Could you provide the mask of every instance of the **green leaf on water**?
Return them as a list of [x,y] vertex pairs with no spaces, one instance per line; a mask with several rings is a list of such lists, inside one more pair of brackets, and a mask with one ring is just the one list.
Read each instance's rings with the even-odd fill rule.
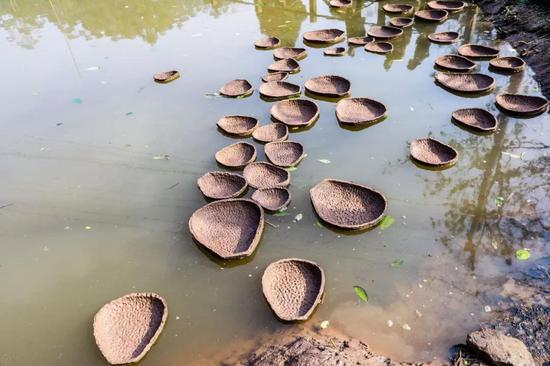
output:
[[128,112],[124,115],[129,116],[130,116],[134,114],[134,113],[130,111],[131,112]]
[[367,302],[368,302],[368,296],[366,290],[360,286],[353,286],[354,290],[356,294],[362,301]]
[[82,104],[82,100],[79,98],[74,98],[73,100],[72,98],[72,103],[75,104]]
[[530,258],[530,250],[525,248],[524,249],[520,249],[516,251],[516,258],[519,260],[526,260]]
[[289,167],[284,169],[288,172],[296,171],[298,169],[295,167]]
[[321,223],[320,221],[317,221],[314,225],[320,228],[323,228],[324,227]]
[[274,213],[273,216],[278,217],[283,217],[288,215],[288,212],[284,211],[281,212],[281,211]]
[[399,267],[403,265],[404,264],[404,260],[402,259],[397,259],[393,261],[390,265],[392,267]]
[[382,220],[380,225],[380,229],[384,230],[392,226],[395,221],[394,217],[390,215],[386,215],[383,220]]

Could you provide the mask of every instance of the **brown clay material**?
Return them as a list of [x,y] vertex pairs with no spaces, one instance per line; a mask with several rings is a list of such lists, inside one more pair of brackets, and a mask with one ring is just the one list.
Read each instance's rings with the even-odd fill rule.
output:
[[243,175],[250,186],[257,189],[270,188],[274,188],[278,187],[282,188],[287,187],[290,183],[290,173],[283,169],[267,162],[255,162],[247,165],[243,171]]
[[482,132],[487,132],[496,130],[497,126],[497,121],[493,114],[484,109],[478,108],[466,108],[455,110],[452,114],[452,118],[454,122],[469,128]]
[[114,300],[106,304],[95,314],[93,324],[93,331],[96,343],[98,347],[108,362],[113,365],[137,363],[144,357],[158,338],[162,331],[168,315],[168,308],[165,300],[157,294],[151,293],[132,293]]
[[268,98],[286,98],[298,95],[301,93],[301,87],[295,84],[283,81],[273,81],[271,82],[263,83],[260,87],[259,91],[262,96]]
[[221,87],[219,91],[221,95],[228,97],[234,97],[232,98],[251,95],[253,92],[253,88],[251,84],[246,80],[241,79],[237,79],[227,83]]
[[277,47],[280,46],[281,42],[279,38],[275,37],[265,37],[255,42],[255,46],[256,48],[265,49],[272,49]]
[[245,142],[238,142],[223,148],[216,153],[215,156],[216,161],[220,164],[228,167],[239,168],[244,166],[252,162],[256,159],[256,151],[255,146]]
[[389,13],[406,13],[410,12],[415,8],[411,5],[407,4],[387,4],[383,6],[384,11],[388,12]]
[[352,6],[352,0],[330,0],[329,5],[331,6],[329,7],[340,8],[347,8]]
[[310,194],[311,200],[315,210],[319,217],[325,222],[336,227],[349,230],[362,230],[375,226],[382,220],[387,208],[387,202],[383,194],[369,187],[342,180],[329,179],[325,179],[311,189]]
[[327,56],[344,56],[346,53],[346,48],[342,47],[333,47],[324,50],[324,55]]
[[374,41],[374,38],[370,36],[363,36],[359,37],[352,37],[348,38],[348,43],[352,45],[358,46],[362,46],[366,45],[366,44]]
[[277,122],[262,126],[255,130],[252,135],[255,140],[261,142],[266,143],[270,142],[283,141],[288,138],[288,128],[285,124]]
[[382,103],[373,99],[363,98],[347,98],[349,99],[344,99],[338,102],[336,106],[336,116],[340,123],[347,125],[363,125],[375,122],[383,118],[387,115],[387,107]]
[[280,260],[269,265],[264,272],[262,279],[262,285],[263,293],[269,305],[277,317],[284,321],[300,321],[307,320],[321,301],[325,285],[325,277],[323,269],[315,263],[307,260],[292,258]]
[[180,77],[179,71],[173,70],[172,71],[168,71],[155,74],[154,76],[154,80],[159,83],[167,83],[172,81],[175,80]]
[[458,50],[459,55],[473,59],[482,59],[493,58],[498,56],[499,51],[498,49],[482,45],[472,44],[466,44],[459,47]]
[[225,199],[238,197],[247,189],[247,183],[244,177],[238,174],[219,171],[213,171],[205,174],[197,180],[197,185],[204,196],[211,199]]
[[529,115],[541,113],[548,108],[549,101],[543,97],[518,94],[505,94],[496,95],[496,105],[504,110],[513,114],[524,115]]
[[189,229],[196,241],[223,259],[235,259],[250,256],[256,248],[261,238],[264,227],[264,212],[261,206],[252,200],[244,199],[230,199],[213,202],[202,207],[193,213],[189,221]]
[[338,29],[322,29],[320,30],[305,32],[303,36],[304,41],[314,43],[326,44],[335,43],[342,41],[345,37],[345,33]]
[[268,66],[268,71],[273,72],[277,72],[296,73],[300,71],[300,66],[298,62],[296,60],[292,59],[282,59],[280,60],[275,62]]
[[307,55],[307,51],[305,48],[291,47],[285,47],[283,48],[279,48],[273,51],[273,56],[275,60],[289,59],[291,58],[297,60],[304,59]]
[[374,42],[368,44],[364,47],[366,51],[373,53],[383,54],[390,53],[393,51],[393,46],[391,43],[387,42]]
[[389,26],[380,26],[376,25],[376,26],[369,27],[371,28],[367,31],[367,34],[375,38],[382,39],[390,39],[398,37],[402,35],[403,33],[403,29],[395,27]]
[[257,119],[249,116],[235,115],[230,116],[225,116],[218,120],[217,125],[219,128],[228,134],[232,135],[241,136],[247,136],[251,135],[254,130],[258,127],[259,123]]
[[271,142],[266,144],[264,150],[266,156],[271,163],[277,166],[286,168],[298,165],[304,157],[304,148],[302,144],[297,142],[289,141],[283,141],[279,142]]
[[274,73],[269,73],[261,77],[263,82],[279,81],[283,81],[287,79],[289,75],[289,73],[287,72],[272,72]]
[[515,57],[498,57],[490,60],[490,66],[496,70],[503,72],[519,72],[525,70],[525,62],[521,58]]
[[436,65],[441,68],[453,71],[458,71],[465,72],[472,71],[476,68],[476,64],[469,59],[465,57],[457,55],[447,54],[449,55],[443,55],[437,58],[435,62]]
[[414,14],[416,18],[423,21],[436,22],[441,22],[447,19],[449,15],[449,13],[445,10],[420,10],[422,11],[418,11]]
[[291,100],[286,100],[275,103],[271,109],[271,115],[275,120],[285,124],[286,125],[292,127],[305,127],[313,123],[319,117],[319,108],[316,103],[306,99],[293,99]]
[[399,28],[405,28],[410,26],[413,24],[414,20],[413,18],[405,17],[394,17],[396,18],[391,18],[390,21],[391,26]]
[[434,10],[444,10],[450,12],[456,12],[460,11],[464,9],[466,5],[467,4],[462,1],[448,0],[432,0],[434,1],[429,1],[427,4],[428,7]]
[[350,81],[345,78],[339,76],[333,75],[324,75],[310,79],[305,82],[305,86],[306,90],[312,93],[329,97],[341,97],[349,94],[351,85]]
[[257,190],[252,194],[251,199],[256,202],[266,210],[273,212],[278,211],[288,206],[291,200],[291,195],[287,188],[266,188]]
[[458,40],[459,34],[458,32],[448,31],[449,32],[444,32],[432,33],[428,35],[428,39],[433,42],[437,43],[441,43],[445,44],[452,43],[456,42]]
[[449,166],[457,162],[458,156],[457,151],[452,147],[432,138],[426,138],[422,139],[417,139],[412,141],[410,147],[410,154],[413,159],[422,164],[432,166]]
[[490,90],[495,87],[495,79],[488,75],[477,73],[459,73],[453,74],[449,73],[437,72],[435,76],[437,82],[446,88],[455,91],[465,93],[478,93]]

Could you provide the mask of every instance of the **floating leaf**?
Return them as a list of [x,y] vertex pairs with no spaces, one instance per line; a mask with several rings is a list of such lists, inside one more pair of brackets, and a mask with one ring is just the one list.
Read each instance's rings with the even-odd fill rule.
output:
[[128,112],[124,115],[129,116],[130,116],[134,114],[134,112],[130,112],[132,111]]
[[79,98],[74,98],[73,100],[72,98],[72,103],[75,104],[82,104],[82,100]]
[[368,302],[368,297],[367,293],[365,289],[359,286],[355,286],[353,287],[356,294],[362,301],[367,302]]
[[320,325],[321,329],[327,329],[329,326],[330,322],[327,320],[323,321],[322,321]]
[[403,265],[404,264],[404,260],[402,259],[398,259],[394,260],[391,264],[390,263],[391,267],[399,267]]
[[296,171],[298,169],[295,167],[289,167],[284,169],[288,172]]
[[383,231],[391,226],[392,226],[395,221],[394,217],[387,214],[381,222],[380,227]]
[[516,258],[519,260],[526,260],[530,258],[530,250],[525,248],[524,249],[520,249],[516,251]]
[[273,216],[278,217],[283,217],[288,215],[288,212],[282,211],[281,211],[274,213]]
[[326,159],[318,159],[318,161],[324,164],[330,164],[331,162],[330,160]]
[[321,223],[320,221],[317,221],[314,225],[320,228],[323,228],[324,227]]
[[506,155],[511,157],[512,158],[521,158],[521,155],[516,154],[508,152],[502,152],[503,155]]

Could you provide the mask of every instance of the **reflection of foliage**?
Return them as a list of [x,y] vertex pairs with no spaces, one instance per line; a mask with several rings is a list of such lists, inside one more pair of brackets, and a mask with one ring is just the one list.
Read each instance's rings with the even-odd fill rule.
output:
[[260,24],[260,31],[264,34],[270,36],[275,36],[281,39],[283,45],[288,46],[293,46],[298,38],[302,21],[306,19],[307,15],[306,9],[301,0],[255,0],[255,7],[256,15]]

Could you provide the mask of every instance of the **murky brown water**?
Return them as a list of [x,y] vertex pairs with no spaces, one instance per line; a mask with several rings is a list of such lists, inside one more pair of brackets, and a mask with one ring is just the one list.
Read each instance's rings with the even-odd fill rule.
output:
[[[331,11],[323,1],[207,1],[7,0],[0,3],[0,45],[2,64],[0,139],[0,291],[0,365],[106,365],[94,342],[90,326],[93,315],[104,302],[133,291],[156,291],[168,300],[170,315],[164,333],[142,365],[190,365],[235,342],[288,326],[277,322],[261,296],[260,277],[267,263],[283,257],[304,257],[319,262],[327,272],[326,300],[309,322],[316,323],[329,319],[332,326],[369,343],[373,349],[406,361],[445,356],[448,346],[463,340],[466,332],[493,314],[483,309],[498,302],[506,274],[526,264],[516,261],[514,250],[530,247],[533,260],[545,254],[549,226],[548,175],[549,114],[529,119],[515,119],[498,112],[493,103],[495,94],[467,99],[444,91],[433,83],[433,59],[458,47],[430,44],[424,36],[436,30],[459,30],[465,41],[501,45],[504,54],[513,54],[480,19],[475,8],[453,16],[442,25],[415,25],[394,43],[396,50],[389,56],[370,55],[358,47],[342,58],[322,57],[322,49],[308,49],[309,56],[301,62],[302,71],[289,80],[299,83],[321,74],[339,74],[352,80],[352,95],[381,99],[389,108],[389,119],[357,132],[341,128],[334,117],[334,103],[319,100],[321,117],[311,130],[292,134],[291,139],[304,143],[308,156],[292,174],[292,203],[286,217],[267,216],[270,223],[255,256],[246,263],[221,263],[206,255],[193,243],[186,223],[192,212],[205,203],[196,186],[198,176],[217,167],[213,155],[218,149],[234,141],[218,132],[214,123],[225,114],[250,114],[268,124],[270,103],[261,100],[257,92],[250,99],[234,100],[208,96],[228,80],[245,77],[258,87],[272,54],[255,50],[252,43],[263,34],[281,37],[285,45],[302,45],[302,32],[327,27],[343,28],[351,36],[363,35],[368,24],[382,24],[388,20],[378,3],[365,2],[346,12]],[[326,176],[352,180],[378,188],[389,198],[389,214],[397,219],[392,227],[356,235],[343,235],[318,226],[309,200],[308,189]],[[462,154],[457,166],[443,171],[420,170],[408,158],[407,141],[428,135],[447,141]],[[463,130],[449,122],[452,110],[471,106],[487,107],[499,117],[499,131],[483,137]],[[529,70],[514,76],[494,75],[498,91],[540,94]],[[181,78],[167,86],[153,83],[153,73],[174,68],[181,70]],[[354,284],[367,288],[370,303],[360,303],[353,292]],[[391,267],[392,262],[402,259],[403,265]],[[481,62],[481,72],[487,72],[487,62]],[[301,212],[303,220],[292,221]]]

